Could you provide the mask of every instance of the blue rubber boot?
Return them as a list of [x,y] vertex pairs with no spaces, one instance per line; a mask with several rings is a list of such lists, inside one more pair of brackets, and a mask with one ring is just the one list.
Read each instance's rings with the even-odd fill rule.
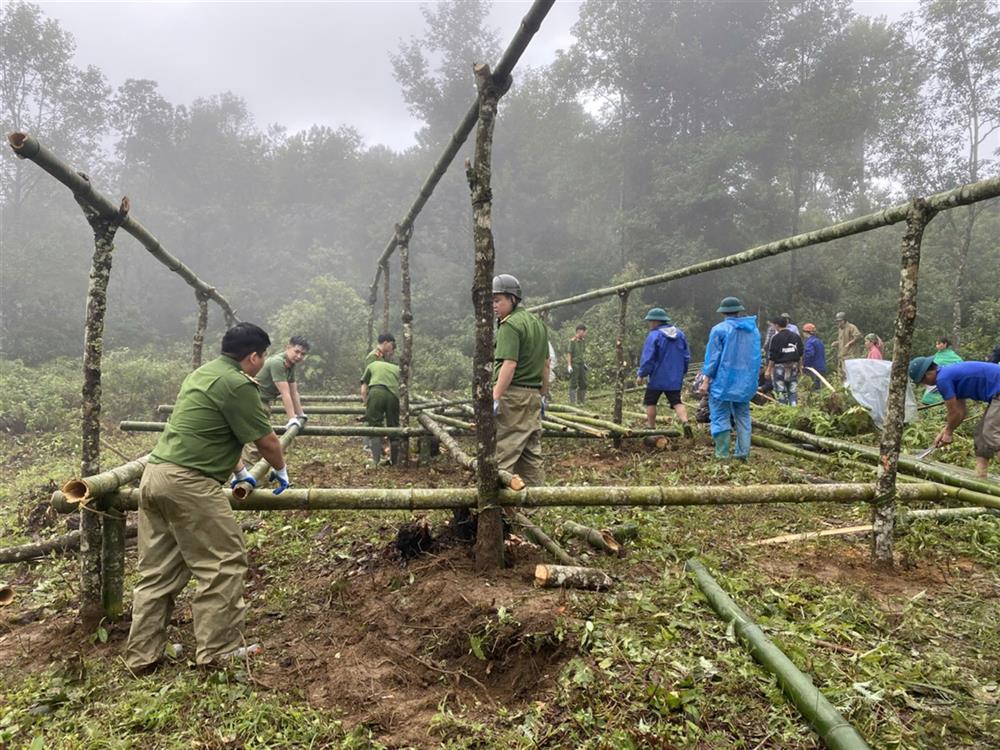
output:
[[730,457],[731,431],[725,431],[713,436],[713,440],[715,445],[715,457],[725,459]]

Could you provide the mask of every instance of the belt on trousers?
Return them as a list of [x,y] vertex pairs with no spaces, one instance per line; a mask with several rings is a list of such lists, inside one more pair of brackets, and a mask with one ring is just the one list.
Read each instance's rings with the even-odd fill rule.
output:
[[541,386],[529,386],[515,385],[511,385],[507,390],[519,390],[540,391]]

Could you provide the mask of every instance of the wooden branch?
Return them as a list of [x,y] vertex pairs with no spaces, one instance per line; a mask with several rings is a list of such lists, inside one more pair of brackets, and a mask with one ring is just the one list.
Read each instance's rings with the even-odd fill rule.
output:
[[[464,467],[474,472],[477,468],[477,460],[465,453],[454,439],[426,412],[418,414],[418,421],[446,447],[451,457]],[[523,480],[519,475],[502,470],[497,470],[501,483],[506,487],[518,492],[526,486]]]
[[567,565],[555,565],[537,564],[535,571],[535,585],[544,588],[573,588],[600,591],[610,589],[613,585],[612,579],[605,573],[599,569]]
[[563,522],[563,532],[583,540],[596,549],[615,556],[621,556],[623,552],[622,546],[608,530],[599,530],[567,520]]
[[526,538],[547,551],[561,563],[570,566],[578,565],[578,562],[553,540],[538,526],[520,512],[515,512],[512,517],[515,524],[521,528]]

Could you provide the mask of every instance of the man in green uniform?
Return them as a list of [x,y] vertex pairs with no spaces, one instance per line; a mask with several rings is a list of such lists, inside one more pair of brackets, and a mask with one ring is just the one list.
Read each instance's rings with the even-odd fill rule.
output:
[[863,336],[857,326],[849,322],[845,312],[837,312],[835,316],[838,331],[836,344],[842,374],[844,370],[844,360],[854,358],[864,358],[866,354]]
[[520,282],[508,273],[493,278],[493,310],[499,322],[495,343],[493,397],[497,431],[496,451],[498,468],[518,474],[529,485],[544,485],[544,469],[541,451],[542,418],[549,380],[548,376],[551,365],[548,352],[548,334],[545,326],[539,317],[519,307],[523,295]]
[[396,342],[394,336],[390,333],[383,333],[378,336],[376,347],[366,356],[364,363],[366,367],[374,361],[382,361],[391,362],[396,348]]
[[[374,427],[386,426],[391,427],[398,427],[400,423],[399,410],[399,390],[401,375],[399,365],[381,360],[375,360],[367,365],[361,380],[361,397],[366,407],[365,420],[367,425]],[[383,456],[383,439],[379,437],[370,437],[369,444],[372,456],[371,467],[378,466]],[[390,460],[393,465],[398,465],[399,461],[400,440],[393,437],[390,441]]]
[[268,357],[256,378],[260,388],[261,400],[268,406],[280,397],[288,420],[286,427],[296,424],[301,427],[306,418],[300,400],[295,372],[295,367],[304,360],[312,346],[303,336],[292,336],[284,352]]
[[587,328],[584,324],[580,324],[576,327],[574,336],[570,338],[569,349],[566,355],[567,371],[569,375],[569,404],[584,404],[586,399],[587,384],[586,343]]
[[[243,585],[247,564],[243,537],[221,485],[233,473],[244,444],[252,442],[273,468],[271,478],[278,481],[277,495],[290,485],[281,446],[263,409],[254,376],[261,368],[270,339],[264,330],[250,323],[239,323],[223,335],[221,356],[190,373],[181,386],[172,415],[151,454],[139,487],[138,580],[133,594],[132,621],[124,660],[135,673],[153,669],[162,657],[167,640],[166,629],[175,600],[193,574],[198,584],[192,599],[197,664],[221,663],[248,650],[243,644],[244,614]],[[255,482],[241,466],[234,481]]]

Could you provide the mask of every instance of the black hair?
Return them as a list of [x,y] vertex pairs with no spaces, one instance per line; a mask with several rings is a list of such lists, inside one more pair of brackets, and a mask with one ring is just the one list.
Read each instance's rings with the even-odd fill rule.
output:
[[394,337],[391,333],[383,333],[378,336],[377,343],[381,344],[388,342],[395,344],[396,341]]
[[241,322],[228,329],[222,338],[221,353],[238,361],[253,353],[259,353],[262,357],[271,343],[269,336],[266,331],[254,324],[246,322]]
[[587,330],[587,326],[581,323],[577,325],[575,330],[578,331],[585,331]]
[[936,338],[936,342],[941,343],[945,345],[945,347],[950,347],[951,343],[948,337],[943,335]]
[[301,336],[294,336],[289,339],[289,346],[297,346],[303,348],[307,353],[311,348],[311,344],[305,337]]
[[771,322],[783,328],[788,326],[788,318],[781,316],[777,316],[771,320]]

